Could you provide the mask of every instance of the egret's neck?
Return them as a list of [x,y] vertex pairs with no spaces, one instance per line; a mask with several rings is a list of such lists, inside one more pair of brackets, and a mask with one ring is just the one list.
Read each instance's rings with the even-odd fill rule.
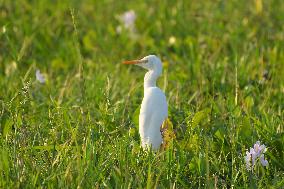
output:
[[160,74],[157,72],[153,70],[148,71],[145,75],[144,80],[144,92],[147,88],[152,87],[156,87],[156,83],[157,79],[158,78]]

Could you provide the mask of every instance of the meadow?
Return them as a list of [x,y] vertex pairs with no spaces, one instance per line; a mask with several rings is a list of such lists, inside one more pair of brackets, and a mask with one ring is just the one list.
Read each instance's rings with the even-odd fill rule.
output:
[[[39,0],[0,0],[0,188],[284,188],[284,27],[284,2],[280,0],[202,0],[182,0],[178,1],[154,0],[121,1],[109,0],[61,1]],[[169,106],[169,117],[173,134],[170,144],[166,149],[156,153],[143,151],[140,147],[140,140],[138,130],[138,114],[143,95],[143,79],[145,71],[138,67],[122,65],[122,61],[140,58],[150,54],[156,54],[163,62],[163,73],[158,82],[159,87],[166,93]],[[257,141],[266,146],[265,158],[268,162],[268,166],[262,166],[259,161],[250,171],[246,166],[245,157],[246,153]],[[134,16],[130,27],[123,19],[123,14],[130,10]],[[43,81],[36,77],[36,70],[39,70]]]

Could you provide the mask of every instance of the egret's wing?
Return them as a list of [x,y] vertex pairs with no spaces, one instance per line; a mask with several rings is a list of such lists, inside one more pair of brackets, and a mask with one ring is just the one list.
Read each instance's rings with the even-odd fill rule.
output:
[[157,129],[159,129],[163,122],[166,118],[168,114],[168,108],[165,95],[164,94],[159,88],[155,87],[152,88],[147,90],[143,99],[140,111],[139,122],[139,126],[141,126],[146,130],[150,129],[150,127],[154,127]]

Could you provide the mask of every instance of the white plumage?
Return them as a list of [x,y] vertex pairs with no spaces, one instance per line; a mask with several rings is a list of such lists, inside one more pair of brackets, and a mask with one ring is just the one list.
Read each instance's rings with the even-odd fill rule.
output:
[[136,64],[148,70],[149,71],[145,74],[144,81],[144,97],[141,106],[139,117],[139,132],[141,139],[141,144],[143,148],[151,148],[151,146],[153,150],[158,150],[163,142],[162,135],[160,129],[163,123],[166,119],[168,115],[168,107],[165,94],[161,89],[156,86],[156,81],[162,73],[162,64],[160,60],[157,56],[153,55],[149,55],[139,60],[125,61],[124,64]]

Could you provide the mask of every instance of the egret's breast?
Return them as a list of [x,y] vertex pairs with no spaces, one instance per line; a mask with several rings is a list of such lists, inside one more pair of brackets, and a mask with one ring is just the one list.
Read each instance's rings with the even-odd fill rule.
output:
[[147,114],[150,112],[159,111],[161,115],[167,116],[168,111],[168,107],[165,95],[162,90],[157,87],[151,87],[147,89],[146,89],[144,93],[144,95],[141,106],[140,113],[141,114]]

